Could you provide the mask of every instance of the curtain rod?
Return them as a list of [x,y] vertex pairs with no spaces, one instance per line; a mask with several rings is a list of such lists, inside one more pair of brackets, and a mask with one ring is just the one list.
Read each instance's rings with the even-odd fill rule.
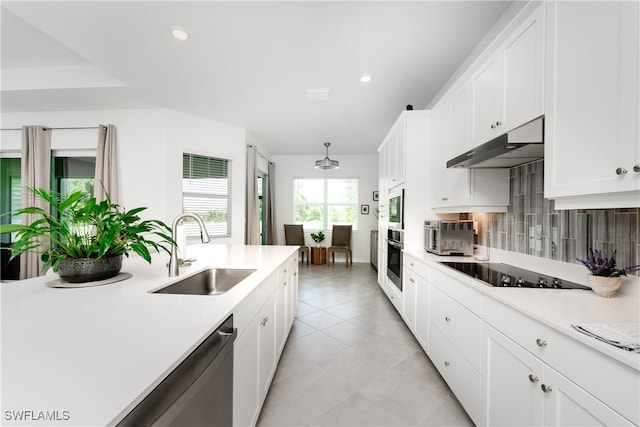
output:
[[246,146],[251,147],[255,147],[257,155],[258,155],[268,162],[270,162],[270,160],[263,155],[257,148],[258,147],[252,144],[249,144]]
[[[51,128],[43,127],[44,129],[59,130],[72,130],[93,129],[98,129],[101,127],[105,127],[103,126],[95,126],[91,127],[53,127]],[[23,129],[21,128],[2,128],[0,131],[20,131]]]

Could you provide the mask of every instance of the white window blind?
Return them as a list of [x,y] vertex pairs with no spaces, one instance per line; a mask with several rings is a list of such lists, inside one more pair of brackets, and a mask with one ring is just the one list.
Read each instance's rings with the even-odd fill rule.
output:
[[[201,217],[205,223],[208,233],[213,237],[231,237],[231,195],[230,164],[229,160],[185,153],[183,153],[183,212],[195,213]],[[187,217],[184,222],[186,236],[200,236],[200,231],[198,225]]]

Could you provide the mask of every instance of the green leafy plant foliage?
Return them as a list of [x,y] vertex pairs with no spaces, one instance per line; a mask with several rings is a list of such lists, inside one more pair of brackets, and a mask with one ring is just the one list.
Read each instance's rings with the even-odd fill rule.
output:
[[325,238],[324,232],[323,231],[319,231],[316,233],[311,233],[310,235],[313,240],[317,243],[318,243],[322,242]]
[[12,259],[25,252],[32,251],[39,253],[45,268],[50,266],[56,272],[60,262],[65,259],[98,258],[120,255],[129,256],[129,252],[133,251],[151,264],[150,248],[158,252],[162,250],[170,254],[171,245],[175,244],[171,237],[171,229],[160,220],[142,220],[139,214],[147,208],[141,207],[127,211],[117,204],[112,203],[108,195],[103,201],[98,202],[96,198],[83,191],[76,191],[65,197],[56,192],[38,188],[26,188],[48,203],[51,208],[50,212],[38,207],[26,207],[3,215],[17,216],[24,214],[37,214],[39,218],[27,225],[17,224],[0,224],[0,234],[16,233],[16,240],[10,248]]

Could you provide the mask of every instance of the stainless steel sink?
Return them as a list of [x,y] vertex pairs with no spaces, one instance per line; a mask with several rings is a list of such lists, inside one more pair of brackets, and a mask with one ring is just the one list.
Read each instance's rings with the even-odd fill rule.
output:
[[257,270],[253,269],[212,268],[188,277],[152,292],[153,293],[176,294],[207,295],[220,295],[225,293]]

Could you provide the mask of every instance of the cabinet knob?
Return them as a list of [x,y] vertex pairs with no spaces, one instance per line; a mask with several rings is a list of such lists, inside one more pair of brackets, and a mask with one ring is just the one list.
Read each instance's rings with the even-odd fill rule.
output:
[[447,361],[445,361],[444,364],[447,368],[448,367],[450,366],[450,363]]
[[414,263],[412,261],[410,264],[411,267],[414,267]]
[[638,165],[634,165],[633,170],[633,171],[637,173],[638,172],[640,172],[640,164],[636,164]]
[[529,374],[528,378],[531,383],[535,383],[539,381],[539,379],[538,377],[531,374]]
[[541,388],[544,393],[549,393],[553,390],[552,389],[551,387],[544,384],[543,385],[542,383]]
[[[616,169],[616,174],[619,175],[623,175],[627,173],[628,171],[624,168],[620,167]],[[635,168],[634,169],[635,171]]]
[[451,321],[450,317],[446,316],[445,315],[445,320],[446,322],[450,322]]
[[415,280],[412,278],[411,278],[408,280],[412,283],[415,283]]
[[490,126],[491,129],[495,129],[496,127],[496,126],[493,122]]
[[547,341],[539,338],[537,339],[536,340],[536,344],[540,347],[545,347],[547,345]]
[[496,121],[496,127],[502,126],[500,125],[503,124],[499,121]]

